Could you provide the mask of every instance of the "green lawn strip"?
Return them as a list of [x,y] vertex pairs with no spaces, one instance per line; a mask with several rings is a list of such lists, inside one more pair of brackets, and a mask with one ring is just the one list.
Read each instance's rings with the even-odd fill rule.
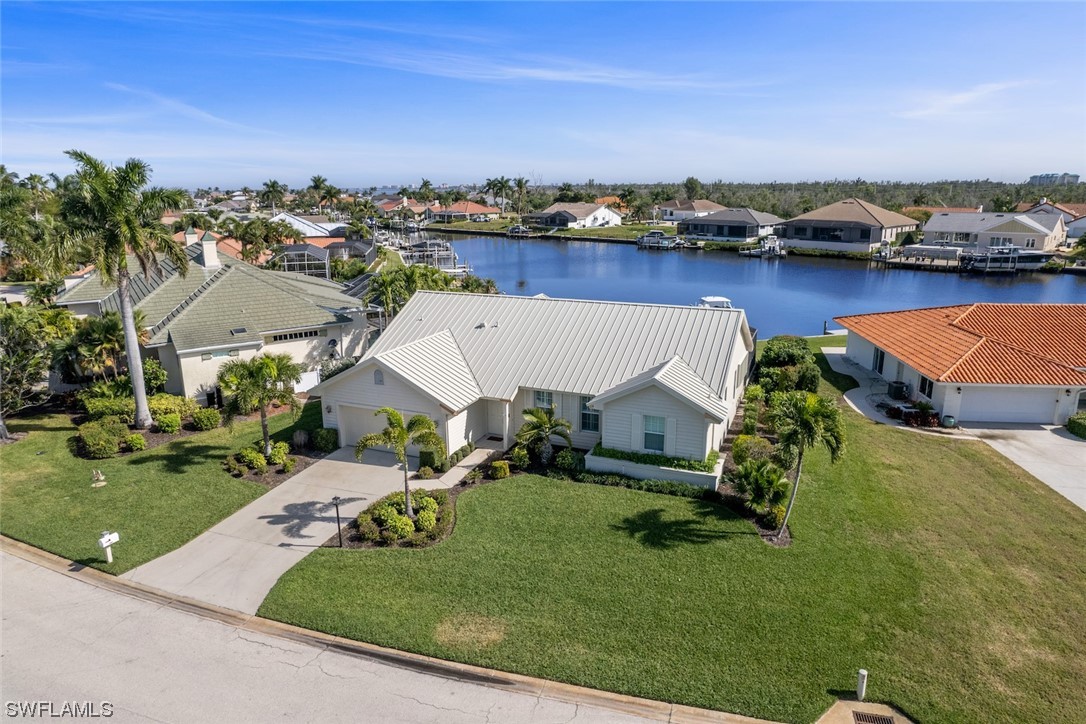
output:
[[[260,438],[259,421],[241,422],[234,426],[193,435],[145,451],[107,460],[84,460],[69,452],[76,432],[67,415],[44,415],[7,421],[12,432],[29,432],[29,436],[14,444],[0,446],[0,532],[50,552],[117,575],[181,546],[265,492],[264,487],[232,477],[220,467],[228,454]],[[114,563],[106,564],[97,540],[104,530],[119,531],[122,541],[114,547]],[[269,424],[277,439],[288,439],[295,424],[288,413],[270,417]],[[296,426],[319,427],[319,404],[309,404]],[[107,484],[99,489],[90,487],[94,469],[103,471]]]
[[635,239],[651,230],[659,230],[668,235],[675,235],[677,231],[675,226],[664,225],[660,226],[643,224],[626,224],[621,226],[597,227],[578,229],[558,229],[555,233],[563,236],[607,238],[612,239],[626,239],[631,240]]
[[[849,450],[837,466],[820,450],[809,455],[791,526],[795,541],[789,549],[773,549],[754,536],[750,524],[703,504],[665,496],[522,476],[467,492],[458,501],[457,528],[449,540],[424,550],[317,551],[282,577],[261,608],[261,615],[344,636],[434,656],[658,699],[789,721],[811,721],[834,700],[833,692],[851,690],[858,667],[870,670],[869,698],[893,703],[921,721],[1074,721],[1086,707],[1086,639],[1080,622],[1086,599],[1086,514],[980,442],[947,439],[881,426],[845,409]],[[489,647],[470,645],[497,630],[503,638]]]

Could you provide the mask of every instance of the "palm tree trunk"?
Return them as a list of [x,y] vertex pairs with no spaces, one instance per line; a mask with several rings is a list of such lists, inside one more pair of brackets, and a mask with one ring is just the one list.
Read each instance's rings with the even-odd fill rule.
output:
[[410,519],[414,520],[416,516],[413,510],[410,497],[409,480],[408,465],[405,451],[403,466],[404,471],[405,499],[405,513]]
[[134,311],[130,296],[128,271],[122,268],[118,275],[118,292],[125,342],[125,349],[135,402],[135,429],[148,429],[153,424],[143,383],[143,368],[139,345],[139,339],[134,320]]
[[791,513],[797,494],[803,462],[803,449],[801,446],[798,456],[796,472],[796,478],[783,521],[780,528],[774,536],[775,540],[779,538],[787,527],[787,523]]
[[261,424],[263,439],[265,456],[270,456],[272,449],[268,425],[266,407],[261,405],[260,410]]

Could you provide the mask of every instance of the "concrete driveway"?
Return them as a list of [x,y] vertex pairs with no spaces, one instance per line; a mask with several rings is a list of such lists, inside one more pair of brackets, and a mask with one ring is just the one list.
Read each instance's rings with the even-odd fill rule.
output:
[[1081,508],[1086,511],[1086,441],[1071,435],[1065,428],[1048,425],[1033,425],[989,423],[981,425],[967,424],[967,431],[984,441],[996,450]]
[[[368,450],[361,463],[354,459],[352,448],[343,448],[307,468],[180,548],[123,574],[127,578],[152,587],[246,613],[255,613],[267,594],[282,574],[331,537],[336,531],[335,509],[330,501],[335,495],[341,498],[340,513],[345,523],[378,498],[403,488],[403,474],[391,452]],[[411,469],[417,468],[417,460],[409,459]],[[442,484],[437,481],[427,481],[431,488]]]

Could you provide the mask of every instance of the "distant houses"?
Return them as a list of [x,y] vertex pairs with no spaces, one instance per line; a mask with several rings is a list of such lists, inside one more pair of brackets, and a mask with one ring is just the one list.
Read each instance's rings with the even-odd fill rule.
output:
[[656,207],[661,221],[670,222],[676,222],[704,216],[729,208],[706,199],[697,199],[695,200],[673,200],[662,203]]
[[916,230],[919,224],[916,220],[856,198],[850,198],[813,210],[789,220],[783,225],[782,234],[786,246],[831,251],[869,253],[882,244],[895,242],[899,234]]
[[341,237],[345,235],[345,224],[339,221],[335,221],[324,215],[297,215],[287,212],[281,212],[270,218],[271,222],[285,222],[307,237],[326,237],[330,236]]
[[555,203],[540,212],[524,215],[523,219],[527,222],[538,226],[562,228],[591,228],[611,226],[619,226],[622,222],[621,215],[605,204],[587,203]]
[[424,214],[426,218],[441,223],[447,223],[461,221],[495,220],[499,218],[502,211],[498,208],[484,205],[471,201],[465,200],[444,206],[437,204],[426,208]]
[[1061,214],[1040,214],[1002,212],[998,213],[935,213],[924,226],[924,245],[941,244],[974,247],[981,253],[996,248],[1016,247],[1020,249],[1042,252],[1054,251],[1066,241],[1067,231]]
[[677,228],[680,235],[702,240],[727,241],[752,241],[760,237],[776,233],[777,228],[786,221],[772,214],[748,208],[737,208],[714,212],[706,215],[679,221]]

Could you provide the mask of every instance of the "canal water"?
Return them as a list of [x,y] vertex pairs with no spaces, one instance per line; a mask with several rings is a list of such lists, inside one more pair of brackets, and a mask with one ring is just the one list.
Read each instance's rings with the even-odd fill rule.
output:
[[461,261],[470,265],[479,276],[493,278],[504,293],[522,295],[544,294],[556,297],[689,305],[708,295],[726,296],[746,311],[751,325],[757,328],[762,339],[778,334],[816,335],[823,331],[823,323],[841,315],[976,302],[1086,302],[1086,275],[1023,273],[1016,275],[970,275],[877,268],[858,260],[794,256],[779,260],[748,258],[729,252],[649,251],[627,244],[508,239],[501,237],[471,238],[447,236]]

